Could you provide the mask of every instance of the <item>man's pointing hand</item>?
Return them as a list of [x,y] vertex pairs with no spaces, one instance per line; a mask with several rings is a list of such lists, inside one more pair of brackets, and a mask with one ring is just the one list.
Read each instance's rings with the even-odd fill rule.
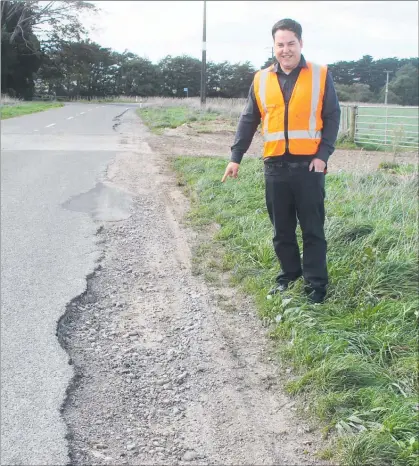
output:
[[224,183],[227,178],[228,177],[237,178],[238,176],[238,172],[240,164],[234,162],[230,162],[227,166],[226,170],[223,177],[221,181]]

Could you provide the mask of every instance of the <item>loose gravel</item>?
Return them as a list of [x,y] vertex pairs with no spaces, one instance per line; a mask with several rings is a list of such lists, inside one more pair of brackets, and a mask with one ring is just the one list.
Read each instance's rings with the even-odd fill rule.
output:
[[133,198],[130,218],[98,225],[97,242],[103,249],[103,255],[94,273],[88,278],[86,291],[70,303],[58,326],[59,340],[68,353],[76,373],[61,411],[68,428],[71,465],[222,465],[314,465],[327,464],[314,457],[322,445],[320,433],[297,415],[295,402],[284,394],[278,365],[272,357],[269,339],[250,301],[231,290],[224,295],[234,304],[234,312],[218,305],[221,290],[211,289],[201,277],[192,274],[192,248],[201,238],[181,223],[188,204],[176,185],[174,174],[168,170],[164,156],[152,152],[146,141],[147,133],[134,113],[126,112],[118,129],[131,150],[119,154],[107,172],[106,181]]

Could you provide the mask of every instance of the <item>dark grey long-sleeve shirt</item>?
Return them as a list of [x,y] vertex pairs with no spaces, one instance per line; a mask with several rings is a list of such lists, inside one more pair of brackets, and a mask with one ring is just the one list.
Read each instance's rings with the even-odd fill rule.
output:
[[[327,163],[329,157],[334,151],[340,123],[340,107],[331,75],[328,71],[326,79],[325,90],[323,101],[322,114],[323,123],[322,136],[316,156],[295,156],[286,151],[280,160],[295,161],[298,157],[298,161],[306,161],[316,157]],[[231,162],[240,163],[244,155],[249,148],[257,128],[261,121],[261,115],[256,100],[253,83],[250,88],[246,106],[240,117],[234,143],[231,149]],[[307,66],[305,59],[302,55],[299,65],[288,75],[284,73],[278,63],[275,64],[275,69],[285,102],[289,102],[301,69]],[[272,161],[279,159],[276,157],[272,157]],[[287,130],[285,135],[287,139]]]

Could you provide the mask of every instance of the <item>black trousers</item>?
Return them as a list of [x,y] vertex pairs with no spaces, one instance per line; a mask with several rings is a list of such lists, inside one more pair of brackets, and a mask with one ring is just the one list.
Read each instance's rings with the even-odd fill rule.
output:
[[[325,174],[307,170],[310,163],[264,162],[266,204],[274,230],[273,245],[282,269],[277,278],[277,283],[287,283],[295,280],[303,275],[306,285],[313,289],[325,289],[328,282],[326,258],[327,245],[324,232],[325,211],[324,207],[325,189]],[[301,266],[300,253],[296,237],[297,218],[301,227],[303,242],[303,262]]]

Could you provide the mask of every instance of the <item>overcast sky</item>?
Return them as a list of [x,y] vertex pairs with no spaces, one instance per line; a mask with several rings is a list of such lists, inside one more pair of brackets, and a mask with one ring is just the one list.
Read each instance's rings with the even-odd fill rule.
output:
[[[274,23],[280,19],[288,17],[299,21],[303,28],[303,52],[306,58],[317,63],[328,64],[341,60],[356,60],[365,55],[371,55],[375,59],[391,57],[405,58],[418,56],[418,1],[207,1],[207,60],[218,62],[227,61],[233,63],[249,61],[258,69],[270,55],[272,42],[271,29]],[[126,49],[155,63],[167,55],[177,56],[184,54],[201,59],[203,11],[203,1],[103,1],[95,2],[102,10],[101,14],[87,24],[94,24],[97,29],[89,36],[101,45],[122,52]]]

